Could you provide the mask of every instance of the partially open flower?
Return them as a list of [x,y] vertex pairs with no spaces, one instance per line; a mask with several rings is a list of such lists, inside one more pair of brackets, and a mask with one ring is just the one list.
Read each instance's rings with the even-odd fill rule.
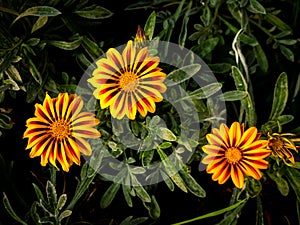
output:
[[212,173],[212,179],[220,184],[225,183],[230,177],[237,188],[242,188],[244,184],[244,174],[245,174],[259,180],[262,175],[259,169],[266,169],[268,166],[268,162],[264,159],[272,152],[266,148],[267,146],[267,140],[259,140],[261,134],[257,132],[257,127],[251,127],[244,132],[244,124],[240,125],[238,122],[234,122],[229,129],[225,124],[221,124],[220,129],[215,128],[212,130],[212,134],[207,134],[206,137],[208,141],[208,145],[204,145],[201,149],[208,155],[203,158],[202,163],[208,165],[206,169],[207,173]]
[[295,135],[291,133],[285,133],[281,134],[275,133],[270,134],[268,133],[269,138],[268,141],[268,148],[272,150],[272,154],[274,157],[278,157],[282,159],[286,165],[291,166],[293,166],[295,163],[293,152],[298,153],[297,147],[294,142],[294,140],[298,140],[291,137],[295,136]]
[[81,112],[83,105],[83,101],[80,96],[74,94],[68,95],[68,93],[60,93],[57,98],[51,98],[47,93],[43,103],[44,104],[35,104],[35,117],[28,119],[26,123],[27,128],[22,138],[28,138],[28,143],[26,149],[31,149],[29,156],[32,158],[35,157],[41,156],[41,165],[45,167],[49,160],[51,164],[57,168],[56,159],[60,163],[64,171],[68,172],[73,162],[79,166],[81,153],[88,155],[92,155],[92,150],[90,144],[84,139],[89,138],[96,138],[100,137],[100,132],[93,127],[99,124],[99,120],[95,118],[95,114],[88,112]]
[[138,25],[137,32],[135,38],[135,45],[137,48],[141,48],[146,46],[147,44],[147,38],[145,33],[143,29],[140,25]]

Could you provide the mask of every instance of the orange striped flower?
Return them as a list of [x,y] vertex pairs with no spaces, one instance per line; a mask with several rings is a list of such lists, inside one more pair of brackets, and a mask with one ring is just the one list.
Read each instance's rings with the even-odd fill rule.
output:
[[244,186],[244,175],[251,176],[259,181],[262,175],[260,169],[266,169],[268,166],[268,162],[264,158],[268,156],[271,152],[267,147],[269,141],[265,140],[259,140],[261,134],[257,132],[257,127],[252,127],[244,131],[244,124],[240,125],[238,122],[234,122],[229,129],[225,124],[221,124],[220,129],[214,128],[213,127],[212,134],[207,134],[206,137],[208,141],[208,145],[203,146],[202,149],[208,155],[203,158],[202,163],[208,165],[206,169],[207,173],[213,174],[212,179],[220,184],[226,183],[230,176],[236,187],[241,188]]
[[49,160],[51,164],[57,168],[56,160],[60,163],[63,170],[68,172],[70,167],[73,163],[80,165],[80,153],[90,156],[92,152],[91,148],[86,138],[100,138],[100,132],[93,127],[99,124],[99,120],[95,118],[95,114],[88,112],[81,112],[83,105],[83,100],[78,96],[74,94],[60,93],[57,98],[51,98],[47,93],[43,103],[44,104],[35,104],[35,117],[28,119],[26,123],[27,128],[22,138],[28,138],[28,143],[26,149],[31,149],[29,156],[32,158],[41,156],[41,165],[45,167]]
[[100,105],[102,109],[109,107],[111,115],[115,118],[122,119],[125,115],[130,119],[135,119],[137,111],[144,117],[146,116],[148,112],[154,113],[156,109],[155,103],[163,100],[161,93],[166,92],[166,87],[163,82],[167,75],[161,71],[162,69],[158,67],[160,61],[159,57],[150,55],[147,47],[142,48],[140,49],[135,47],[133,41],[129,40],[121,55],[115,48],[109,49],[106,54],[106,58],[102,58],[96,62],[97,68],[93,71],[92,78],[87,80],[95,87],[94,96],[100,100]]
[[294,141],[300,141],[300,139],[298,138],[294,138],[292,137],[296,135],[295,134],[289,133],[285,133],[281,134],[275,133],[270,134],[268,133],[269,138],[268,141],[268,147],[271,151],[272,149],[272,154],[274,157],[278,157],[282,159],[285,164],[289,166],[293,166],[295,163],[294,154],[291,152],[298,153],[297,147],[300,147],[295,145]]

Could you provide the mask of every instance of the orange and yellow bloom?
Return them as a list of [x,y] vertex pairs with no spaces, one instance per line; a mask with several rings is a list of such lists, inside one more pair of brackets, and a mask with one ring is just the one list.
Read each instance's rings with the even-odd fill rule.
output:
[[272,152],[267,148],[268,140],[259,140],[261,134],[258,132],[256,127],[251,127],[244,132],[244,124],[240,125],[238,122],[234,122],[229,129],[225,124],[221,124],[220,129],[214,128],[213,127],[212,134],[207,134],[206,137],[209,143],[201,148],[207,155],[203,158],[202,163],[208,165],[206,169],[207,173],[213,174],[212,179],[220,184],[225,183],[230,177],[236,187],[241,188],[244,186],[244,175],[250,176],[258,180],[261,178],[262,174],[260,169],[266,169],[268,166],[268,162],[264,159]]
[[268,133],[269,138],[268,141],[268,147],[271,151],[272,149],[272,154],[274,157],[278,157],[282,159],[286,165],[291,166],[295,165],[295,161],[294,156],[292,152],[298,153],[297,147],[294,142],[295,141],[299,141],[299,138],[293,138],[291,137],[296,135],[289,133],[280,134],[276,133],[270,134]]
[[106,58],[102,58],[95,63],[97,67],[93,72],[92,77],[88,81],[95,87],[94,96],[100,100],[100,105],[102,109],[109,107],[111,114],[114,118],[121,119],[126,115],[129,119],[135,119],[137,111],[144,117],[147,115],[147,112],[155,113],[156,107],[155,103],[163,100],[162,93],[166,92],[166,85],[162,82],[166,79],[166,74],[162,72],[162,68],[158,67],[160,61],[159,57],[150,55],[147,47],[141,48],[141,49],[134,46],[134,42],[129,40],[121,55],[116,49],[112,48],[109,49],[106,54]]
[[42,104],[35,104],[35,117],[28,119],[26,123],[27,128],[22,138],[28,138],[28,143],[26,149],[31,149],[29,156],[32,158],[41,156],[41,165],[45,167],[49,160],[51,164],[57,168],[56,160],[60,163],[63,170],[68,172],[70,167],[73,163],[80,165],[80,159],[81,153],[89,156],[92,152],[91,147],[85,138],[100,138],[100,132],[93,127],[100,123],[93,113],[81,111],[83,107],[83,101],[80,96],[74,94],[60,93],[57,98],[52,98],[47,94]]

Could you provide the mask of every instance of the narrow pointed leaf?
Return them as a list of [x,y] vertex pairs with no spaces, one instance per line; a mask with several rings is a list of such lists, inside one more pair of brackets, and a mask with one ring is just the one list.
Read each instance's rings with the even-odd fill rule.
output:
[[266,14],[266,11],[264,7],[256,0],[250,0],[250,4],[249,5],[248,10],[254,13]]
[[160,208],[158,203],[154,195],[151,196],[151,201],[149,203],[145,202],[143,202],[144,205],[148,210],[150,217],[154,219],[158,219],[160,216]]
[[115,197],[120,187],[120,184],[118,183],[112,183],[111,185],[106,191],[103,195],[100,201],[100,206],[102,209],[106,208],[110,205],[112,201]]
[[294,54],[288,47],[281,45],[279,46],[280,48],[281,53],[289,60],[289,61],[294,62]]
[[191,193],[192,193],[197,196],[202,198],[206,197],[206,193],[204,189],[200,186],[192,176],[185,171],[184,170],[180,170],[179,173],[181,177],[185,183],[185,185]]
[[57,200],[57,196],[56,189],[54,185],[51,181],[47,181],[46,187],[46,191],[48,202],[48,203],[52,206],[53,212],[55,208],[56,210]]
[[131,207],[133,206],[132,200],[130,194],[130,186],[126,185],[122,185],[123,194],[128,206]]
[[284,72],[282,73],[281,73],[277,79],[275,86],[273,100],[271,113],[269,119],[274,121],[276,120],[278,116],[280,116],[282,112],[283,112],[287,102],[288,96],[288,78],[286,73]]
[[200,64],[190,64],[192,65],[188,65],[173,71],[172,72],[168,74],[167,79],[170,80],[169,82],[167,80],[166,82],[168,86],[173,86],[181,83],[189,79],[193,76],[200,70],[201,66]]
[[232,101],[243,100],[246,96],[247,98],[248,93],[245,91],[233,90],[235,91],[228,91],[223,93],[222,95],[218,96],[220,100],[225,101]]
[[14,23],[18,20],[23,17],[30,16],[56,16],[61,14],[62,13],[58,10],[52,7],[48,6],[37,6],[29,8],[19,15],[13,22]]
[[154,32],[156,20],[156,15],[155,11],[153,11],[148,18],[146,22],[144,27],[144,31],[146,35],[146,37],[150,40],[152,40]]
[[104,19],[112,16],[114,14],[111,11],[105,8],[100,6],[96,6],[96,7],[92,9],[88,9],[78,10],[74,12],[81,17],[89,19]]
[[79,47],[82,41],[82,40],[81,36],[80,38],[74,41],[70,42],[62,41],[58,41],[52,40],[48,41],[48,44],[52,45],[58,48],[65,50],[73,50]]
[[65,218],[70,216],[72,213],[72,211],[70,210],[66,210],[64,211],[60,214],[58,219],[60,220],[58,221],[61,221]]
[[11,206],[11,205],[8,198],[4,192],[3,194],[3,203],[6,210],[8,212],[12,218],[23,225],[27,225],[27,223],[20,218],[16,213]]
[[44,26],[46,25],[44,24],[46,24],[48,20],[48,16],[41,16],[41,18],[40,16],[34,24],[31,30],[31,34],[32,33],[36,31]]

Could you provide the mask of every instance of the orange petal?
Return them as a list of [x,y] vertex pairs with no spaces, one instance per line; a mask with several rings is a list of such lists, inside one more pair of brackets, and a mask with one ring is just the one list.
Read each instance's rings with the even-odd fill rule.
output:
[[58,162],[61,164],[62,168],[65,172],[68,172],[69,170],[70,165],[69,164],[67,159],[65,145],[65,141],[61,141],[58,145],[57,158]]
[[240,167],[246,175],[251,176],[257,180],[259,180],[260,179],[262,175],[260,171],[258,171],[260,170],[256,168],[251,166],[248,164],[244,162],[240,162]]
[[235,165],[231,164],[231,176],[232,180],[236,187],[241,188],[243,187],[244,183],[244,175],[239,167]]
[[230,171],[230,164],[227,164],[225,168],[222,170],[221,169],[221,173],[219,175],[218,179],[218,183],[221,184],[225,183],[229,178],[231,174]]
[[224,155],[225,152],[224,149],[220,148],[219,146],[213,145],[204,145],[203,147],[202,145],[202,150],[206,153],[212,155]]
[[238,145],[239,146],[242,148],[243,148],[251,144],[256,140],[257,134],[257,128],[255,127],[250,127],[250,128],[246,130],[242,136],[242,137],[239,142]]
[[124,117],[125,113],[125,103],[126,99],[125,99],[127,94],[123,92],[119,92],[117,96],[115,98],[113,104],[110,105],[110,112],[113,117],[118,119],[122,119]]
[[239,145],[236,145],[240,142],[241,134],[241,127],[239,123],[237,122],[233,122],[229,130],[229,138],[230,146],[234,147]]
[[90,156],[92,154],[92,150],[90,145],[89,144],[85,139],[78,137],[77,139],[76,137],[76,142],[78,146],[78,148],[82,154],[83,153],[85,155]]
[[126,65],[125,65],[122,57],[119,52],[115,49],[114,48],[110,48],[107,52],[106,54],[108,62],[109,62],[109,65],[117,71],[119,71],[121,69],[126,67]]
[[129,71],[133,71],[133,67],[135,60],[136,53],[136,49],[133,44],[133,41],[131,40],[129,41],[128,41],[126,46],[122,53],[122,55],[124,62],[125,66],[128,67],[129,65]]
[[209,144],[214,145],[221,147],[221,146],[225,146],[223,140],[221,139],[217,136],[213,134],[208,134],[206,135],[206,139],[207,139]]

